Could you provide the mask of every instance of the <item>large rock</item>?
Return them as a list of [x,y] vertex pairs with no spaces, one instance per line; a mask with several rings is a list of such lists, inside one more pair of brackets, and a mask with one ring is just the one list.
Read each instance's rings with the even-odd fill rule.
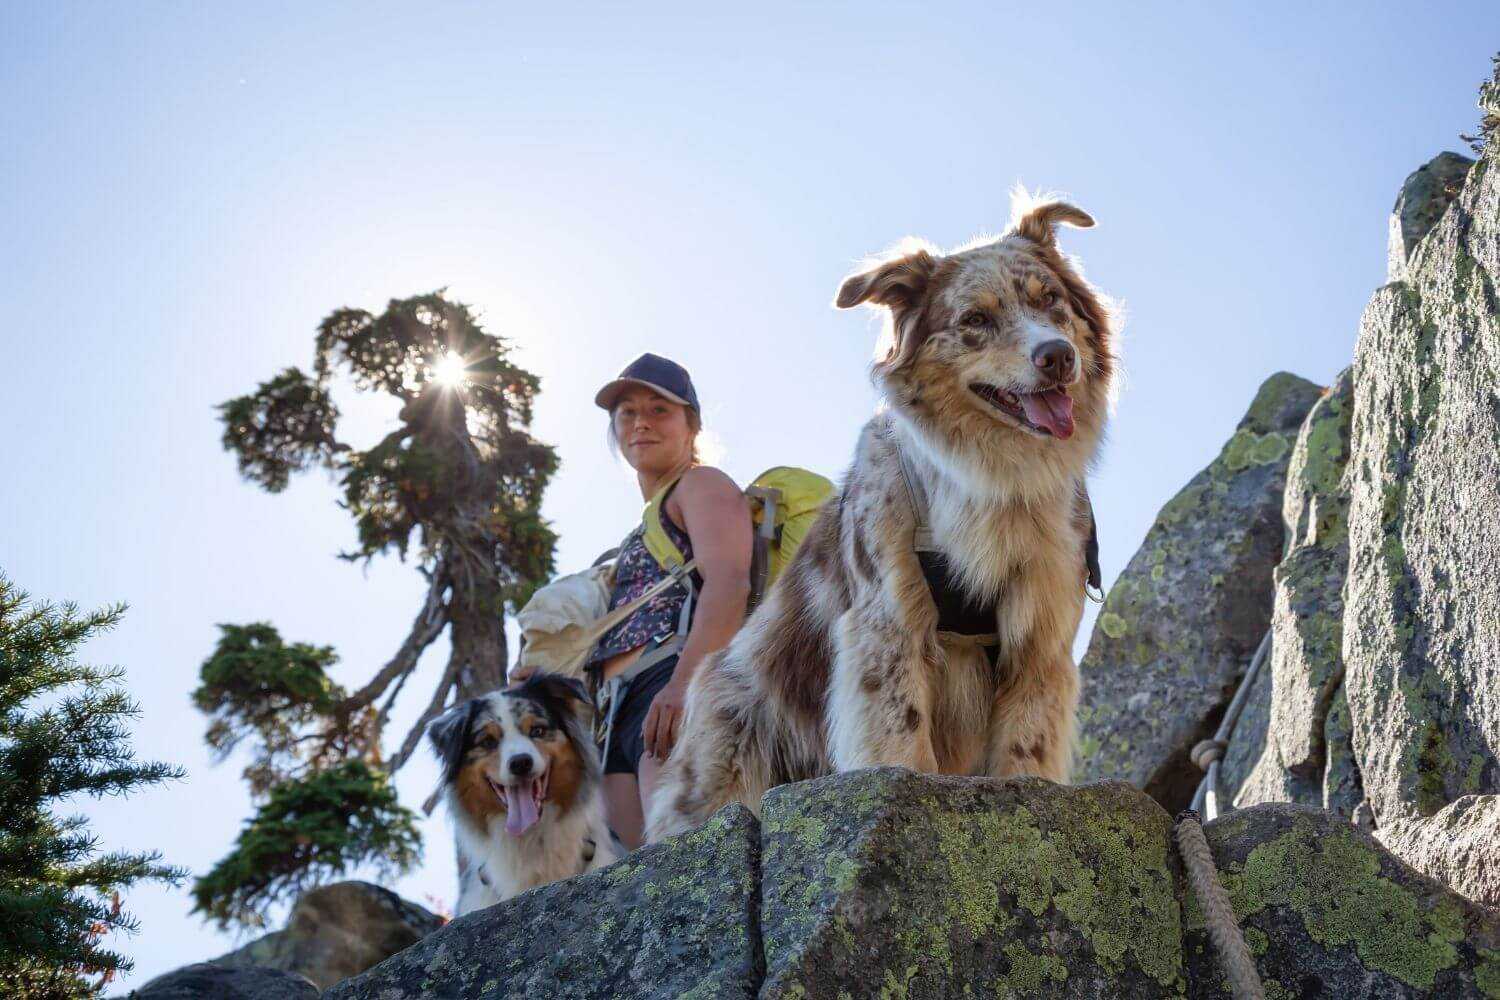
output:
[[[545,887],[454,922],[380,965],[327,991],[324,1000],[672,997],[822,1000],[887,997],[1205,998],[1227,996],[1197,903],[1189,896],[1171,837],[1172,820],[1150,797],[1120,782],[1068,788],[1036,779],[1000,781],[875,769],[776,788],[762,801],[763,825],[739,805],[723,810],[701,829],[632,854],[608,869]],[[1213,854],[1273,1000],[1295,997],[1500,997],[1500,932],[1496,916],[1413,871],[1345,821],[1299,806],[1259,806],[1206,827]]]
[[1342,484],[1348,458],[1354,394],[1352,372],[1347,369],[1311,410],[1299,434],[1288,469],[1283,508],[1287,551],[1275,570],[1271,649],[1231,740],[1222,771],[1225,790],[1239,807],[1270,801],[1287,801],[1325,807],[1351,819],[1363,795],[1349,740],[1346,703],[1340,700],[1342,680],[1343,587],[1348,558],[1348,495]]
[[761,977],[761,953],[756,911],[759,880],[759,829],[754,816],[741,806],[730,806],[692,833],[640,850],[605,870],[539,888],[491,908],[464,915],[400,954],[324,993],[324,1000],[396,1000],[426,997],[477,998],[594,998],[643,997],[746,998],[754,996]]
[[[1500,996],[1500,918],[1407,867],[1368,836],[1323,811],[1290,805],[1261,805],[1217,820],[1205,829],[1216,864],[1270,998],[1480,998]],[[1189,897],[1184,907],[1189,998],[1229,997],[1198,903]]]
[[1268,379],[1219,456],[1162,509],[1143,544],[1108,594],[1082,664],[1083,686],[1079,716],[1081,749],[1078,773],[1083,780],[1121,779],[1144,789],[1172,810],[1186,805],[1201,775],[1187,757],[1194,743],[1211,734],[1271,619],[1273,570],[1283,551],[1282,494],[1288,461],[1304,418],[1322,393],[1318,386],[1285,372]]
[[1120,783],[1069,789],[1036,779],[1013,781],[926,776],[892,768],[846,774],[780,788],[767,795],[763,808],[764,862],[761,920],[766,956],[765,998],[1016,996],[1096,998],[1175,997],[1183,990],[1181,936],[1167,815],[1145,795]]
[[1456,153],[1445,151],[1409,175],[1403,185],[1391,214],[1389,228],[1387,282],[1402,281],[1408,279],[1408,263],[1416,247],[1433,227],[1457,195],[1468,171],[1475,161]]
[[306,977],[322,989],[359,973],[406,948],[441,927],[444,920],[388,890],[366,882],[346,881],[310,890],[297,899],[285,929],[264,936],[209,963],[225,967],[261,967],[291,971]]
[[154,979],[128,995],[135,1000],[318,1000],[320,990],[305,977],[290,972],[264,968],[227,968],[210,963],[201,963],[181,968]]
[[[1365,313],[1355,359],[1355,415],[1351,440],[1350,564],[1346,586],[1343,654],[1353,742],[1377,834],[1397,845],[1427,844],[1410,858],[1481,899],[1486,889],[1467,882],[1466,865],[1440,855],[1447,841],[1445,809],[1465,796],[1494,796],[1500,788],[1500,529],[1500,301],[1500,143],[1492,143],[1469,172],[1460,192],[1410,255],[1406,281],[1379,289]],[[1500,828],[1478,849],[1490,871],[1500,864]],[[1476,816],[1495,817],[1494,806],[1479,802]]]

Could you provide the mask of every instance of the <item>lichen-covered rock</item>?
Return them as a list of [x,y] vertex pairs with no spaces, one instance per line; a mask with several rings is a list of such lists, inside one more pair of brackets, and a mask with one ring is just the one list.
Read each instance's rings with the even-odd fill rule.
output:
[[[1292,805],[1263,805],[1234,813],[1204,827],[1214,858],[1271,1000],[1308,997],[1441,998],[1500,998],[1500,919],[1401,863],[1367,835],[1325,812]],[[1188,996],[1196,1000],[1229,996],[1196,899],[1184,904]]]
[[157,977],[128,995],[133,1000],[318,1000],[320,990],[304,976],[286,971],[266,968],[227,968],[209,963],[199,963],[181,968]]
[[1443,152],[1408,176],[1398,196],[1390,218],[1388,248],[1388,264],[1387,281],[1392,282],[1406,280],[1408,276],[1408,262],[1414,249],[1433,227],[1457,194],[1473,161],[1467,157],[1451,152]]
[[[1411,825],[1431,820],[1462,796],[1500,794],[1500,539],[1500,310],[1496,285],[1500,273],[1500,143],[1492,143],[1469,172],[1460,193],[1410,255],[1407,281],[1379,289],[1366,311],[1356,352],[1354,420],[1351,439],[1350,561],[1346,586],[1343,658],[1354,748],[1377,832],[1400,825],[1403,844],[1442,836],[1441,822],[1425,837]],[[1499,829],[1487,844],[1490,867],[1500,863]]]
[[[1326,807],[1350,819],[1362,796],[1357,768],[1347,770],[1354,759],[1343,715],[1329,723],[1342,680],[1343,587],[1348,557],[1348,494],[1341,485],[1348,459],[1354,388],[1351,371],[1346,370],[1307,415],[1290,458],[1283,504],[1286,552],[1274,573],[1273,638],[1267,662],[1231,740],[1223,768],[1224,788],[1239,807],[1276,800]],[[1329,767],[1337,768],[1331,783],[1337,789],[1331,802],[1325,796]],[[1330,744],[1329,735],[1345,744]]]
[[1035,778],[1012,781],[921,775],[894,768],[843,774],[774,789],[763,802],[763,874],[761,926],[766,956],[765,998],[879,997],[934,998],[958,996],[1112,998],[1179,996],[1183,987],[1180,922],[1168,817],[1151,799],[1121,783],[1067,789]]
[[1288,460],[1304,418],[1322,393],[1319,386],[1282,372],[1265,381],[1235,433],[1215,461],[1164,506],[1141,547],[1108,594],[1080,669],[1083,683],[1079,716],[1081,749],[1077,776],[1083,780],[1121,779],[1142,788],[1172,810],[1186,805],[1201,774],[1187,759],[1193,743],[1211,733],[1271,619],[1272,571],[1283,551],[1282,496]]
[[1390,850],[1421,871],[1440,880],[1469,898],[1493,905],[1500,905],[1500,854],[1495,847],[1500,835],[1500,795],[1471,795],[1460,798],[1431,817],[1415,820],[1398,821],[1380,828],[1376,836]]
[[437,997],[495,1000],[508,997],[548,998],[688,997],[704,1000],[754,996],[761,978],[761,950],[757,927],[759,829],[753,814],[737,804],[723,809],[698,830],[634,853],[606,869],[542,887],[498,905],[459,918],[412,947],[359,976],[340,983],[324,994],[324,1000],[396,1000]]
[[442,918],[382,887],[359,881],[344,881],[305,892],[293,906],[285,929],[266,935],[209,963],[224,967],[264,967],[294,972],[306,977],[322,989],[365,970],[409,946],[442,926]]

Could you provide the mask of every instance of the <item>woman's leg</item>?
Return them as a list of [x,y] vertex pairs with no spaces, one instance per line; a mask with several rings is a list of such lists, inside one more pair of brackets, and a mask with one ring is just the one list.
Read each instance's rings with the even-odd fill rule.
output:
[[643,824],[642,798],[644,793],[643,787],[639,789],[636,776],[629,773],[613,773],[604,775],[604,791],[607,821],[611,829],[628,850],[633,850],[642,844]]

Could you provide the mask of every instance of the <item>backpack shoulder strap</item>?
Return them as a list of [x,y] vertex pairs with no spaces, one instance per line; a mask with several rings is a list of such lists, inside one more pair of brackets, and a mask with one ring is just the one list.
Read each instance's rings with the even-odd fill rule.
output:
[[686,556],[671,539],[662,524],[663,508],[681,478],[680,474],[662,485],[645,507],[642,518],[643,541],[648,551],[662,568],[670,572],[678,570],[686,562]]

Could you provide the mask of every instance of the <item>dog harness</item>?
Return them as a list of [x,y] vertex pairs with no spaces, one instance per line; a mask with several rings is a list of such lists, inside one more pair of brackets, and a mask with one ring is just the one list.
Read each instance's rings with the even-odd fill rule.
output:
[[[582,842],[581,867],[586,869],[596,855],[597,847],[596,843],[592,837],[585,837]],[[493,883],[484,865],[480,864],[475,871],[480,883],[487,887],[493,888]]]
[[[905,485],[915,522],[913,545],[938,614],[937,633],[941,637],[983,647],[992,670],[997,666],[999,653],[998,616],[997,606],[977,603],[958,585],[946,554],[936,543],[930,522],[930,505],[926,489],[891,426],[887,424],[887,436],[898,457],[901,477]],[[1084,500],[1089,512],[1090,528],[1084,552],[1084,581],[1086,593],[1100,592],[1102,579],[1098,558],[1097,530],[1091,505],[1085,492]]]

